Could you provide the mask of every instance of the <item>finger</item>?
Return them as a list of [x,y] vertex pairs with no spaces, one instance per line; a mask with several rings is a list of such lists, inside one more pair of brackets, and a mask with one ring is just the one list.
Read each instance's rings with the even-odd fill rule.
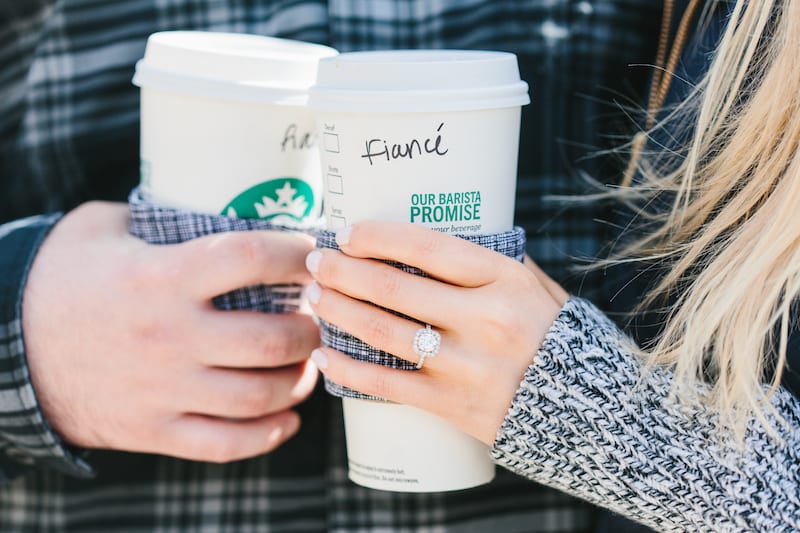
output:
[[271,370],[211,369],[205,369],[193,380],[192,389],[180,409],[190,413],[235,419],[256,418],[283,411],[305,400],[312,393],[318,374],[314,364],[299,364],[289,367]]
[[418,225],[394,222],[374,222],[370,221],[346,228],[337,232],[337,242],[345,253],[355,257],[391,260],[417,267],[433,277],[451,284],[466,287],[478,287],[491,282],[497,277],[498,264],[510,259],[498,253],[458,237],[437,232]]
[[[498,401],[493,387],[486,387],[488,376],[481,376],[481,381],[474,381],[475,376],[454,386],[454,376],[437,376],[430,374],[396,369],[356,360],[328,347],[314,350],[310,358],[330,380],[347,388],[400,404],[413,406],[435,414],[489,445],[493,442],[498,428],[511,402],[504,397]],[[512,387],[512,397],[519,381],[515,381]]]
[[311,359],[327,377],[336,383],[365,394],[402,404],[418,406],[420,399],[428,398],[434,395],[435,382],[423,373],[396,369],[375,364],[355,360],[335,350],[326,347],[317,349],[312,352]]
[[305,256],[313,249],[313,240],[301,234],[276,231],[223,232],[175,245],[152,247],[152,269],[166,270],[171,280],[183,287],[194,297],[205,299],[243,287],[261,284],[305,284],[309,280],[304,265]]
[[224,463],[247,458],[270,452],[286,441],[298,431],[300,424],[299,416],[294,411],[285,411],[256,419],[242,420],[234,420],[190,414],[181,416],[170,425],[167,446],[168,454],[185,459],[219,463]]
[[193,341],[203,340],[196,343],[199,347],[196,355],[199,362],[207,366],[238,368],[271,368],[292,365],[305,360],[312,349],[319,345],[319,329],[311,316],[293,313],[275,314],[250,311],[224,311],[210,309],[199,315]]
[[315,278],[321,285],[340,292],[358,300],[365,300],[375,304],[404,314],[425,323],[436,324],[447,329],[452,329],[465,318],[452,310],[468,309],[464,288],[445,284],[439,281],[407,273],[399,269],[376,260],[354,258],[334,250],[325,249],[312,252],[309,256],[307,263]]
[[[313,282],[307,290],[312,307],[319,317],[353,335],[367,344],[415,364],[419,361],[419,356],[414,350],[414,340],[420,325],[406,319],[401,318],[367,303],[350,298],[336,291],[325,289]],[[435,369],[439,358],[431,356],[425,360],[425,368]],[[443,333],[440,348],[442,352],[448,352],[444,346],[449,342]]]

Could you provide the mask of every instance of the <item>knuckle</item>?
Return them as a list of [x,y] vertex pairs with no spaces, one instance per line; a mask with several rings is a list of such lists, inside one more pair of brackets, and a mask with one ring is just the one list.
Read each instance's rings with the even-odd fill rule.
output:
[[371,380],[368,393],[379,398],[388,399],[392,399],[394,396],[394,385],[386,372],[379,373]]
[[489,327],[489,331],[493,332],[498,338],[503,339],[515,338],[524,328],[525,322],[510,306],[495,306],[485,315],[485,319]]
[[272,410],[272,406],[279,400],[274,381],[267,379],[257,380],[256,390],[252,393],[252,404],[256,409],[257,414],[260,415]]
[[270,248],[265,240],[256,232],[239,232],[224,236],[226,237],[224,244],[227,248],[226,252],[236,261],[242,264],[262,264],[269,263],[271,257]]
[[537,278],[524,264],[511,258],[501,256],[499,261],[495,261],[495,268],[497,271],[497,279],[503,281],[506,285],[512,283],[522,290],[526,291],[539,285]]
[[264,338],[262,342],[262,352],[266,357],[268,361],[274,365],[279,366],[290,360],[292,355],[298,348],[299,342],[296,336],[288,331],[283,330],[271,333]]
[[155,288],[161,288],[172,283],[175,277],[175,270],[167,261],[149,254],[145,254],[138,256],[134,256],[120,266],[120,279],[123,284],[123,290],[129,293],[135,294],[139,297]]
[[377,280],[377,285],[382,294],[390,297],[396,295],[400,291],[401,281],[401,271],[395,268],[388,266],[381,269],[380,273]]
[[198,341],[191,336],[193,332],[190,325],[185,322],[184,316],[178,313],[140,313],[129,321],[122,333],[123,341],[127,346],[136,348],[141,360],[158,363],[162,365],[176,361],[189,358]]
[[421,238],[418,250],[421,255],[426,256],[436,255],[440,249],[440,242],[439,237],[436,233],[431,231],[432,232],[425,232]]
[[136,322],[131,324],[131,334],[135,343],[140,346],[169,346],[173,337],[173,330],[170,325],[161,320],[159,320],[154,317],[141,317]]
[[134,347],[139,356],[139,360],[148,364],[158,364],[163,369],[192,362],[196,356],[195,350],[201,345],[192,336],[193,332],[182,316],[170,314],[170,316],[155,313],[151,315],[139,316],[130,321],[123,334],[123,344]]
[[232,402],[231,408],[233,412],[240,416],[251,417],[258,417],[268,412],[275,396],[274,388],[270,382],[266,380],[257,380],[256,384],[244,387],[230,398]]
[[380,347],[385,347],[389,346],[394,334],[393,328],[385,317],[381,316],[372,316],[367,320],[366,328],[368,343]]

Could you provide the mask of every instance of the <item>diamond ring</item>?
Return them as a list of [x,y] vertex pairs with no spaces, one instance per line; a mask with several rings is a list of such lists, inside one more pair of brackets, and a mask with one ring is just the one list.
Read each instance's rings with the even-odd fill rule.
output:
[[424,363],[426,357],[433,357],[437,355],[440,349],[441,335],[436,331],[432,329],[429,324],[425,328],[421,328],[416,332],[413,345],[414,351],[419,357],[416,368],[421,369]]

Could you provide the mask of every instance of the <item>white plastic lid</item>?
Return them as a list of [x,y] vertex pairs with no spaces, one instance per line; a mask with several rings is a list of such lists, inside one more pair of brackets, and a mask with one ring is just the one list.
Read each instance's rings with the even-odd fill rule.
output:
[[172,31],[152,34],[148,39],[144,58],[137,62],[133,83],[140,87],[241,101],[260,101],[284,104],[303,105],[307,102],[307,90],[315,81],[318,61],[322,58],[336,55],[337,51],[327,46],[297,41],[255,35],[196,31]]
[[521,106],[530,103],[527,84],[520,79],[516,55],[504,52],[456,50],[402,50],[396,51],[361,52],[346,53],[320,60],[316,86],[311,87],[309,106],[317,110],[351,112],[415,112],[473,110]]

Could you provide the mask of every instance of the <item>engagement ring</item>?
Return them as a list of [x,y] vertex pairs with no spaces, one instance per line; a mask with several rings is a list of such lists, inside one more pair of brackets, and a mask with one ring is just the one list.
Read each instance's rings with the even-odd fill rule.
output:
[[416,368],[421,369],[424,363],[426,357],[433,357],[437,355],[440,349],[441,335],[436,331],[432,329],[429,324],[425,328],[421,328],[416,332],[413,345],[414,351],[419,357]]

